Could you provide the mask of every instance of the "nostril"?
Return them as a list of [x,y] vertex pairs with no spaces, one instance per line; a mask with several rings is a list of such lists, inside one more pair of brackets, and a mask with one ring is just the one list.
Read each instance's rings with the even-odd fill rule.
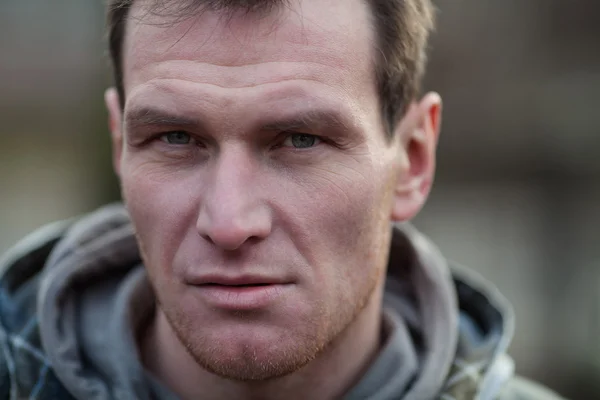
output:
[[215,243],[210,236],[211,235],[205,234],[201,234],[201,237],[211,244],[213,244],[214,246]]
[[230,251],[234,251],[246,246],[256,244],[264,238],[252,231],[252,227],[248,228],[237,226],[231,224],[227,226],[217,226],[207,229],[203,232],[200,232],[200,236],[204,238],[209,243],[224,250]]

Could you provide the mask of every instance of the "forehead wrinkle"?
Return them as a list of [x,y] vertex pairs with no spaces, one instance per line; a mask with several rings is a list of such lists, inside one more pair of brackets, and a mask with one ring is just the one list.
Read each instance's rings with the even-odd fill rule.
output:
[[[254,67],[263,65],[278,64],[313,64],[322,66],[327,67],[331,67],[331,65],[326,63],[315,60],[307,61],[293,60],[279,61],[279,60],[255,62],[250,62],[236,65],[212,63],[205,62],[197,60],[192,60],[183,58],[181,59],[168,58],[163,61],[159,60],[146,64],[147,65],[160,65],[164,66],[169,64],[171,62],[188,62],[193,63],[199,66],[206,66],[218,68],[238,69],[239,68]],[[341,65],[345,69],[349,69],[346,67]]]
[[[349,52],[335,53],[326,49],[313,47],[296,49],[288,52],[270,49],[265,52],[254,51],[247,57],[239,55],[230,59],[221,56],[213,57],[210,49],[207,53],[202,53],[200,49],[174,49],[162,52],[154,46],[144,45],[130,55],[128,63],[132,70],[154,69],[163,72],[169,73],[172,66],[179,64],[190,63],[194,66],[209,68],[209,73],[218,70],[230,69],[234,74],[240,70],[263,67],[266,72],[273,73],[266,68],[281,66],[299,65],[296,69],[300,72],[305,72],[306,68],[300,67],[313,65],[327,69],[335,69],[339,76],[339,71],[350,72],[355,65],[364,61],[357,52]],[[229,53],[233,50],[225,45],[221,47],[221,54]]]
[[226,103],[234,103],[241,99],[241,91],[251,90],[263,85],[264,89],[259,92],[242,94],[252,100],[249,104],[261,104],[267,102],[289,102],[300,104],[304,107],[308,104],[315,104],[323,108],[340,109],[344,103],[354,104],[352,100],[345,101],[340,99],[349,97],[338,90],[334,92],[321,90],[316,91],[307,88],[307,83],[311,85],[326,86],[318,79],[285,79],[253,86],[237,88],[225,87],[214,83],[194,82],[173,78],[155,78],[150,81],[146,82],[139,86],[135,87],[128,99],[126,109],[139,108],[140,104],[149,106],[153,103],[166,103],[175,110],[197,107],[200,102],[215,105],[221,107]]
[[[258,60],[265,61],[285,60],[289,61],[310,59],[337,68],[349,68],[366,59],[372,59],[373,30],[362,21],[351,20],[350,22],[337,19],[320,23],[313,21],[317,16],[300,13],[290,7],[286,17],[280,16],[276,25],[266,29],[268,33],[258,32],[260,27],[250,31],[244,38],[240,39],[241,33],[231,29],[226,29],[218,14],[212,19],[208,13],[171,25],[159,27],[160,23],[145,22],[129,23],[133,28],[127,30],[126,48],[139,54],[130,54],[129,59],[134,58],[141,62],[164,61],[172,59],[210,59],[214,65],[233,66],[250,65]],[[133,37],[139,46],[132,46]],[[297,18],[289,17],[298,14]],[[361,35],[360,31],[366,31]],[[237,17],[243,19],[248,17]]]
[[[281,69],[279,73],[274,72],[267,64],[261,72],[258,64],[242,67],[218,66],[197,62],[192,62],[207,67],[202,69],[174,68],[175,65],[184,66],[191,63],[187,60],[175,60],[167,63],[157,63],[145,70],[140,72],[140,80],[144,80],[145,76],[152,77],[147,83],[161,84],[157,82],[164,82],[168,84],[169,81],[193,84],[201,84],[224,89],[235,89],[252,88],[264,85],[296,81],[308,81],[328,85],[322,81],[323,76],[327,76],[329,83],[337,77],[334,71],[321,71],[317,74],[314,70],[305,67],[310,64],[319,64],[314,62],[293,63],[285,69]],[[255,69],[254,73],[245,73],[248,67]],[[285,62],[271,62],[272,66],[283,64]],[[224,75],[223,70],[228,72]]]

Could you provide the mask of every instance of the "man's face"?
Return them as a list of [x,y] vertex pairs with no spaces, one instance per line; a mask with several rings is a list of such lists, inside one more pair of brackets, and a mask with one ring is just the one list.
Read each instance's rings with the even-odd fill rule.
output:
[[397,144],[387,142],[382,126],[373,71],[373,45],[375,39],[365,1],[356,0],[302,0],[266,16],[244,14],[229,16],[208,11],[180,22],[146,13],[142,1],[135,2],[124,47],[125,104],[122,144],[117,139],[118,167],[124,198],[134,224],[146,266],[160,305],[175,334],[199,364],[217,374],[235,379],[263,379],[289,373],[303,366],[355,321],[382,282],[386,263],[395,180],[399,172]]

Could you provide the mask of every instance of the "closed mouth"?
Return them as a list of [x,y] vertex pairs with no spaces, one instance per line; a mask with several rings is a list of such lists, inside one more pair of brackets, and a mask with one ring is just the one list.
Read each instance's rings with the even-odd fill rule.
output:
[[200,285],[201,286],[225,287],[259,287],[275,285],[272,283],[262,283],[242,284],[231,284],[211,283],[205,283]]

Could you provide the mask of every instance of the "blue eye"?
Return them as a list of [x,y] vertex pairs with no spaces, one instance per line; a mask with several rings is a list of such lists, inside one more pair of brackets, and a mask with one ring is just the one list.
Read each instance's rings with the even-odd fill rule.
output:
[[172,131],[174,132],[169,132],[162,135],[160,137],[161,140],[166,143],[176,145],[186,145],[190,143],[191,139],[190,135],[182,131]]
[[287,137],[283,143],[285,146],[289,146],[300,149],[312,147],[321,142],[317,136],[308,134],[296,133],[295,134],[291,134]]

